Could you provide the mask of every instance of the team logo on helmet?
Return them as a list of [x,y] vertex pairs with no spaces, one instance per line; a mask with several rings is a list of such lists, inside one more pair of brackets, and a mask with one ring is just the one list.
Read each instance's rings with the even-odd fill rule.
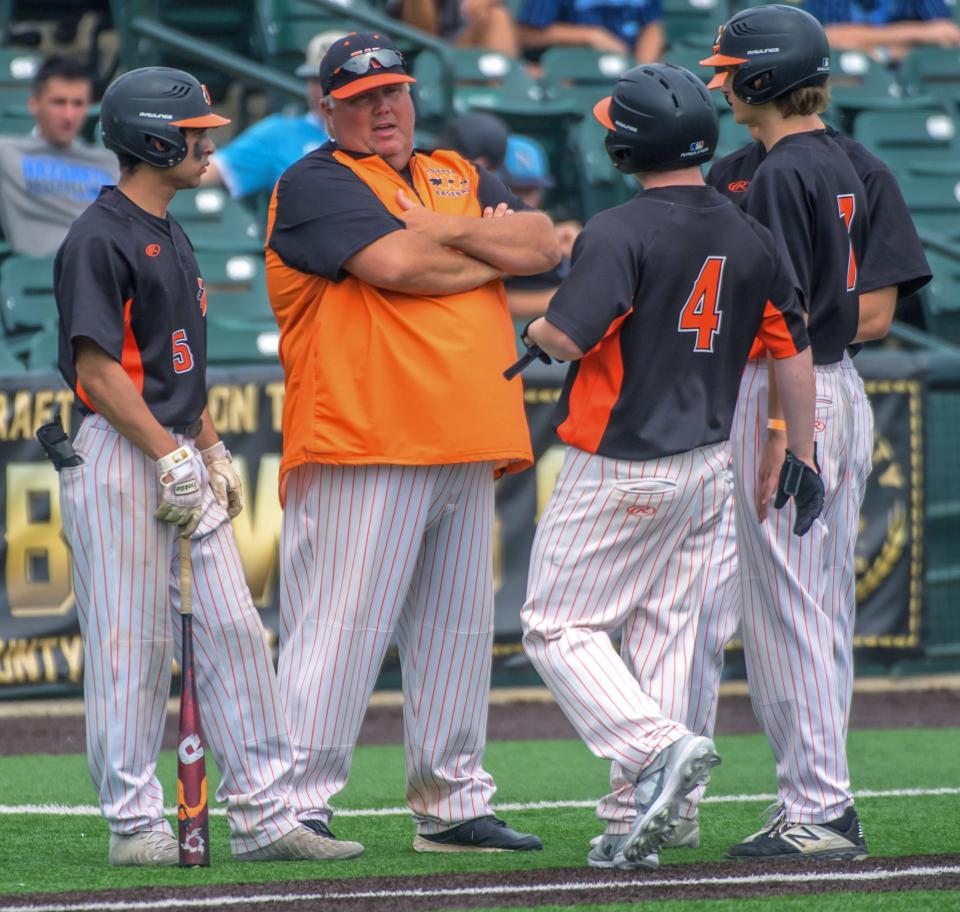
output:
[[211,97],[207,87],[205,84],[201,84],[201,89],[204,100],[208,106],[212,105]]

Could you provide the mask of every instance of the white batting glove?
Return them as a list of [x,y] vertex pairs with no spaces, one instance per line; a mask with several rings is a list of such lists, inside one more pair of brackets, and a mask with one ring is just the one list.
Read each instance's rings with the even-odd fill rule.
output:
[[232,465],[232,457],[221,440],[215,444],[199,452],[208,471],[211,487],[218,503],[225,509],[231,519],[237,516],[243,509],[243,495],[241,482]]
[[154,514],[157,519],[181,527],[181,537],[189,537],[199,524],[202,512],[201,470],[197,452],[186,446],[182,446],[157,460],[156,466],[160,489],[160,504]]

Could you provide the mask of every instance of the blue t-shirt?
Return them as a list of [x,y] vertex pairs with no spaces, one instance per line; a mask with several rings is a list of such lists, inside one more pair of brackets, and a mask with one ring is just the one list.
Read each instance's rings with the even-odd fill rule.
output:
[[804,0],[804,9],[825,25],[850,22],[863,24],[878,25],[902,21],[924,21],[951,17],[945,0]]
[[215,154],[215,161],[227,188],[233,197],[241,197],[272,189],[283,172],[295,162],[327,141],[328,135],[318,117],[310,112],[299,116],[272,115],[256,123]]
[[615,34],[632,47],[646,26],[660,19],[662,15],[661,0],[524,0],[517,15],[517,20],[520,24],[543,29],[556,22],[561,22],[579,25],[600,26]]

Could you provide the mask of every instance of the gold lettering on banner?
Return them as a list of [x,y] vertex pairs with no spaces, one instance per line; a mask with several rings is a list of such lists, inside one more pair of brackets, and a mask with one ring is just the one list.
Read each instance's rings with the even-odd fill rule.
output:
[[36,430],[41,424],[47,423],[52,419],[55,405],[61,405],[62,421],[68,434],[71,429],[71,409],[74,399],[72,391],[68,389],[47,389],[34,392],[27,390],[20,390],[13,392],[0,392],[0,441],[32,440]]
[[[278,549],[282,515],[278,494],[278,480],[280,457],[276,454],[265,454],[260,458],[255,499],[247,497],[243,511],[231,523],[244,570],[254,602],[259,608],[269,605],[272,598],[278,562]],[[240,476],[244,491],[248,493],[251,489],[248,483],[246,461],[238,456],[234,461],[234,466]]]
[[208,407],[210,415],[218,434],[256,434],[259,421],[259,390],[256,384],[250,383],[241,386],[221,384],[211,387],[208,392]]
[[282,420],[285,390],[284,382],[271,382],[266,384],[264,389],[271,402],[271,428],[276,433],[281,433],[282,429]]
[[59,645],[66,662],[68,679],[74,683],[81,683],[83,671],[83,647],[81,635],[72,636],[59,638]]
[[54,683],[61,679],[59,669],[58,652],[64,656],[67,671],[65,679],[78,684],[82,677],[82,642],[79,634],[68,637],[49,637],[0,641],[0,685],[16,685],[41,682]]
[[[6,471],[6,527],[7,549],[5,572],[6,590],[11,613],[15,617],[65,615],[73,606],[69,551],[60,533],[62,527],[57,474],[51,463],[8,463]],[[30,497],[45,497],[49,504],[49,515],[41,520],[34,520],[30,514]],[[45,558],[46,579],[32,579],[31,561],[36,558]]]

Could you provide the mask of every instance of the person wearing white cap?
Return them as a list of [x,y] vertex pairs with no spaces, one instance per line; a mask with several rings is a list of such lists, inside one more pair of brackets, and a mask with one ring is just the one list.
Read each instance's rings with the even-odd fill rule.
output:
[[320,32],[309,41],[304,62],[295,70],[295,75],[306,80],[307,112],[295,115],[273,114],[256,123],[215,153],[203,178],[203,185],[224,185],[235,199],[271,190],[282,173],[292,164],[327,141],[328,135],[319,112],[323,95],[319,78],[319,65],[329,46],[344,35],[340,30]]

